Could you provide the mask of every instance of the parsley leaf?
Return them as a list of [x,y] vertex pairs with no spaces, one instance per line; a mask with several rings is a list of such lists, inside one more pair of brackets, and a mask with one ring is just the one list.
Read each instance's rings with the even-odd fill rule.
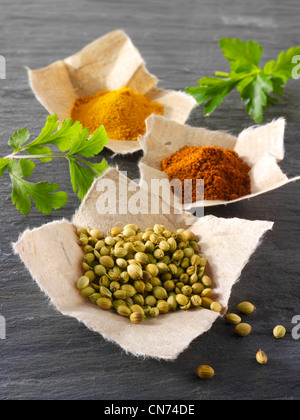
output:
[[103,126],[94,132],[93,136],[89,140],[89,130],[87,129],[83,130],[77,138],[72,142],[72,146],[69,153],[73,155],[80,155],[89,158],[91,158],[100,153],[103,149],[104,145],[106,145],[108,141],[108,136]]
[[[69,163],[72,185],[74,192],[78,194],[79,199],[83,199],[86,194],[90,188],[95,178],[97,178],[103,174],[107,169],[108,165],[105,159],[100,164],[93,164],[83,160],[77,161],[74,158],[68,157]],[[81,166],[80,162],[88,167],[88,168]]]
[[85,162],[85,163],[92,171],[96,177],[102,176],[105,171],[109,168],[107,161],[104,158],[101,163],[95,163]]
[[264,73],[271,76],[282,80],[285,84],[289,79],[293,79],[292,73],[294,66],[295,68],[295,63],[293,63],[293,59],[296,55],[300,56],[300,46],[296,47],[292,47],[286,52],[281,52],[278,57],[277,61],[271,61],[266,64],[264,68]]
[[82,125],[78,121],[74,123],[70,118],[62,122],[60,129],[59,126],[59,122],[58,118],[55,114],[48,117],[45,126],[36,140],[33,141],[30,145],[30,147],[40,145],[38,146],[49,145],[55,145],[61,150],[59,151],[65,152],[70,149],[73,140],[77,138],[78,134],[82,132]]
[[293,78],[293,70],[295,66],[294,58],[300,54],[300,46],[291,48],[287,51],[279,54],[277,61],[271,61],[266,64],[263,69],[259,67],[261,58],[263,51],[263,47],[256,42],[250,40],[246,42],[238,39],[224,38],[220,40],[219,45],[230,65],[231,73],[215,72],[216,77],[204,77],[198,81],[198,86],[186,88],[186,92],[192,95],[200,106],[204,103],[204,112],[205,116],[210,115],[223,101],[226,96],[235,88],[240,92],[242,101],[249,115],[255,122],[260,123],[263,121],[263,113],[264,109],[277,103],[279,99],[275,97],[283,94],[284,86],[288,80]]
[[24,144],[25,143],[29,140],[30,136],[30,134],[27,128],[24,128],[20,130],[15,132],[13,135],[9,140],[9,144],[16,152],[19,151]]
[[270,95],[269,97],[266,95],[273,90],[273,85],[263,73],[259,73],[253,78],[249,78],[249,83],[246,84],[241,82],[240,86],[238,86],[238,90],[240,91],[243,102],[246,107],[246,110],[253,120],[257,122],[257,123],[261,123],[263,119],[263,109],[266,108],[268,102],[268,98],[270,99]]
[[[74,191],[82,200],[95,179],[103,174],[109,166],[104,158],[100,163],[92,163],[82,158],[92,158],[100,153],[109,140],[106,132],[102,126],[91,136],[88,129],[83,129],[81,124],[70,119],[64,120],[60,126],[57,115],[50,115],[47,120],[39,136],[28,144],[30,134],[27,128],[15,132],[9,140],[9,144],[13,151],[10,155],[0,159],[0,178],[2,177],[7,167],[12,184],[12,202],[22,214],[27,215],[31,212],[33,203],[40,212],[47,214],[64,206],[69,201],[66,193],[58,190],[60,186],[55,183],[42,182],[34,183],[27,181],[37,167],[32,160],[37,160],[43,163],[62,158],[69,161],[71,182]],[[62,153],[53,152],[52,146],[57,147]]]
[[0,158],[0,178],[1,178],[5,171],[10,161],[9,159]]
[[30,155],[36,156],[40,155],[41,155],[45,156],[42,158],[38,158],[36,157],[36,159],[38,159],[45,163],[53,161],[52,160],[52,152],[50,148],[45,146],[29,146],[27,147],[26,148],[26,152]]
[[257,68],[259,64],[263,50],[262,46],[255,42],[250,40],[251,41],[244,42],[238,39],[225,38],[220,40],[219,44],[223,52],[226,59],[230,62],[230,66],[232,71],[236,71],[243,66],[243,68]]
[[79,199],[83,199],[92,184],[94,180],[94,174],[88,169],[82,166],[78,163],[72,158],[69,158],[69,163],[72,185],[73,189],[76,194],[78,190],[78,195]]
[[185,92],[192,94],[198,103],[200,105],[206,102],[204,112],[205,116],[209,116],[223,101],[226,96],[234,89],[240,79],[239,78],[233,79],[206,78],[205,78],[198,81],[200,87],[195,87],[187,88]]
[[46,214],[51,214],[53,208],[55,210],[67,204],[68,199],[66,192],[56,192],[59,187],[59,185],[53,183],[41,182],[34,184],[23,179],[30,177],[36,165],[30,160],[23,160],[19,161],[12,160],[8,166],[13,188],[12,193],[12,201],[19,211],[26,215],[30,213],[32,206],[31,199],[33,200],[38,210]]

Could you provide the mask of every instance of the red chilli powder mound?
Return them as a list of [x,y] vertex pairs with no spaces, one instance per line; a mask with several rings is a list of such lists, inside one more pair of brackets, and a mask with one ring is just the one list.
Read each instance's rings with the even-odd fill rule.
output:
[[180,179],[183,190],[184,180],[193,179],[192,202],[204,199],[199,194],[196,187],[196,179],[204,179],[204,195],[205,200],[221,200],[230,201],[241,197],[251,193],[249,172],[251,168],[241,159],[235,151],[216,147],[192,147],[185,146],[177,152],[165,159],[161,163],[161,170],[169,176],[169,181]]

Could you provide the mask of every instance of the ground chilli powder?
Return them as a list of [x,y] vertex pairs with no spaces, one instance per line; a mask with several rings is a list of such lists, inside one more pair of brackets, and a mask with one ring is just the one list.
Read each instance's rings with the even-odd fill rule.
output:
[[111,140],[137,140],[140,135],[144,134],[146,129],[145,120],[153,113],[162,115],[164,111],[164,106],[156,102],[152,102],[149,98],[142,94],[133,91],[132,89],[125,87],[119,90],[109,91],[102,91],[92,96],[77,98],[71,111],[71,118],[75,121],[80,121],[84,128],[89,128],[91,134],[103,124],[108,135]]
[[170,181],[179,179],[183,187],[184,180],[191,179],[193,180],[192,202],[204,199],[199,194],[196,188],[196,179],[204,179],[204,190],[205,200],[219,200],[230,201],[241,197],[251,193],[249,172],[251,168],[241,159],[235,151],[216,147],[205,147],[185,146],[177,152],[165,159],[161,163],[161,170],[165,172],[169,177]]

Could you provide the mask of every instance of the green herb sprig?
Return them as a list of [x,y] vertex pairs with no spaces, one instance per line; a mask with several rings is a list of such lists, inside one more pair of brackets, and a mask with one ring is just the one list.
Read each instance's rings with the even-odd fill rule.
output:
[[196,100],[199,105],[205,103],[204,110],[205,117],[211,115],[214,111],[223,101],[226,96],[235,88],[240,92],[241,98],[247,112],[256,123],[262,123],[264,109],[277,103],[279,99],[275,96],[281,96],[284,90],[284,86],[289,79],[293,79],[293,70],[295,66],[294,58],[300,55],[300,46],[290,48],[288,51],[279,53],[277,61],[273,60],[265,64],[264,68],[259,67],[260,60],[263,52],[263,47],[254,41],[250,41],[244,42],[238,39],[224,38],[219,41],[219,45],[230,64],[231,71],[229,73],[215,72],[215,77],[204,77],[198,81],[199,86],[186,88],[186,92],[192,95]]
[[[94,157],[100,153],[109,140],[104,127],[99,127],[91,137],[88,129],[83,129],[81,124],[68,119],[59,124],[58,115],[50,115],[47,119],[46,123],[39,136],[29,143],[31,137],[27,127],[15,132],[9,140],[9,144],[13,150],[11,154],[0,159],[0,179],[7,169],[12,183],[12,202],[21,213],[28,215],[31,211],[33,202],[39,211],[48,215],[65,205],[69,201],[66,192],[57,191],[61,185],[46,182],[32,183],[27,180],[32,174],[35,169],[34,159],[44,163],[50,162],[54,159],[66,159],[69,164],[71,181],[74,192],[78,195],[79,199],[83,199],[95,179],[103,174],[109,168],[105,158],[99,163],[92,163],[85,159]],[[54,153],[51,146],[56,146],[61,153]]]

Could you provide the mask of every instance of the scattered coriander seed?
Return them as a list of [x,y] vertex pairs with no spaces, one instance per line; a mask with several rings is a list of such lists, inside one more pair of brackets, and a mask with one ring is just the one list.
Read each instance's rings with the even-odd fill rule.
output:
[[197,283],[193,283],[192,286],[193,293],[200,295],[202,294],[200,293],[202,293],[204,289],[204,285],[202,283],[196,282]]
[[127,261],[125,259],[121,258],[117,258],[116,262],[117,266],[121,268],[122,269],[126,269],[128,265]]
[[192,285],[198,282],[199,277],[197,273],[194,273],[190,278],[189,282],[190,284],[191,285]]
[[237,314],[229,313],[231,314],[226,314],[224,318],[225,318],[226,322],[233,325],[237,325],[237,324],[241,323],[242,320],[240,316],[236,315]]
[[94,229],[90,231],[90,236],[96,238],[98,240],[102,239],[104,236],[102,232],[98,229]]
[[102,296],[102,295],[98,293],[95,293],[91,295],[90,294],[89,299],[90,299],[92,303],[96,304],[97,300],[101,298]]
[[168,302],[164,300],[158,300],[157,304],[156,305],[156,306],[160,313],[164,314],[169,312],[170,308]]
[[209,278],[211,277],[209,277],[205,275],[205,276],[202,277],[202,282],[205,287],[210,288],[212,287],[212,280]]
[[79,290],[82,290],[89,286],[90,282],[90,279],[88,277],[84,276],[83,276],[81,277],[80,277],[78,281],[77,286]]
[[152,306],[147,305],[143,305],[142,308],[144,312],[144,317],[148,317],[150,316],[150,312],[152,308],[150,307]]
[[241,302],[237,307],[237,308],[241,313],[249,315],[253,313],[256,308],[255,307],[252,303],[248,302]]
[[134,235],[139,229],[138,226],[135,224],[129,224],[125,226],[124,229],[124,230],[127,229],[132,229],[134,231]]
[[120,289],[121,286],[119,282],[117,281],[112,281],[110,284],[109,288],[113,293]]
[[237,335],[244,337],[249,336],[252,330],[252,326],[246,323],[240,323],[235,327],[235,331]]
[[192,294],[193,290],[191,286],[186,285],[182,287],[181,292],[183,294],[187,296],[190,296]]
[[114,298],[120,300],[126,299],[127,297],[127,292],[124,290],[119,290],[121,289],[117,290],[113,293]]
[[202,297],[202,306],[207,309],[210,309],[211,306],[214,301],[211,299],[207,297]]
[[140,305],[134,304],[136,305],[131,305],[130,308],[131,312],[140,312],[144,317],[145,313],[144,310]]
[[169,268],[168,268],[167,264],[163,263],[164,262],[159,262],[158,264],[157,262],[157,267],[159,270],[159,272],[161,275],[166,273],[169,272]]
[[89,254],[85,254],[84,258],[84,262],[89,265],[90,265],[94,262],[96,257],[95,256],[93,253],[87,253]]
[[215,372],[212,367],[211,367],[207,365],[201,365],[196,369],[196,373],[199,378],[209,380],[207,379],[211,379],[215,374]]
[[275,327],[273,331],[273,334],[275,338],[279,339],[283,338],[286,334],[286,328],[284,326],[280,325],[279,325]]
[[145,299],[145,304],[151,306],[149,307],[154,307],[156,305],[157,299],[156,300],[155,296],[151,295],[148,295]]
[[183,236],[185,237],[187,241],[196,240],[196,235],[191,231],[190,231],[187,230],[183,232]]
[[158,308],[156,307],[155,307],[151,309],[150,312],[150,316],[153,317],[157,317],[159,314],[160,313]]
[[178,305],[176,299],[176,295],[175,293],[171,294],[170,292],[169,298],[168,296],[167,302],[169,306],[170,310],[175,311],[177,309]]
[[97,305],[102,309],[107,310],[111,309],[112,305],[112,303],[110,299],[102,297],[103,298],[99,298],[96,302]]
[[177,294],[176,296],[176,300],[179,305],[184,306],[188,304],[189,300],[189,298],[183,294]]
[[210,288],[204,288],[202,292],[201,293],[201,297],[211,298],[213,294],[213,290]]
[[121,229],[118,227],[114,227],[110,230],[110,234],[114,237],[115,237],[121,234],[122,233],[122,229]]
[[127,271],[132,280],[141,280],[143,277],[143,271],[138,265],[134,264],[131,264],[127,267]]
[[173,253],[175,252],[177,248],[177,244],[176,240],[172,237],[168,239],[167,242],[169,244],[170,248],[170,252]]
[[139,293],[144,293],[145,288],[145,284],[143,280],[135,280],[134,282],[134,286],[135,290]]
[[200,307],[202,303],[202,298],[198,295],[193,295],[191,298],[191,302],[193,306],[198,307]]
[[163,300],[168,298],[168,295],[167,290],[160,286],[155,286],[153,290],[153,293],[154,297],[160,300]]
[[175,284],[173,280],[168,280],[164,282],[163,285],[163,286],[168,293],[175,289]]
[[213,302],[210,306],[210,310],[216,312],[220,313],[222,310],[222,305],[218,302]]
[[179,261],[183,259],[184,257],[184,252],[182,250],[178,250],[174,252],[173,257],[172,256],[173,261]]
[[256,355],[256,359],[259,364],[263,364],[261,365],[267,364],[268,360],[268,358],[265,352],[261,350],[259,350],[259,351]]
[[116,258],[121,259],[125,258],[127,256],[128,252],[129,251],[124,248],[120,248],[122,247],[114,249],[113,253]]
[[87,277],[88,277],[89,281],[92,282],[95,280],[96,276],[94,272],[95,271],[90,270],[88,271],[86,271],[84,276]]
[[135,235],[135,231],[133,229],[129,228],[127,228],[125,227],[123,231],[123,236],[128,237],[134,236]]
[[186,305],[182,306],[180,306],[181,311],[182,310],[186,310],[185,311],[191,308],[191,301],[189,301]]
[[137,293],[135,289],[132,285],[129,284],[125,284],[121,286],[121,289],[126,291],[127,293],[127,297],[131,298],[132,297]]
[[132,298],[132,299],[134,303],[139,305],[142,306],[145,304],[145,300],[142,294],[138,294],[136,293]]
[[106,256],[102,256],[100,259],[100,265],[104,266],[106,268],[113,268],[114,266],[114,259],[113,261],[112,257]]
[[141,312],[133,312],[130,316],[130,321],[135,324],[137,324],[141,323],[144,317],[143,316]]
[[77,227],[77,234],[78,236],[83,235],[87,236],[88,234],[87,230],[84,228],[79,227],[78,229]]
[[149,259],[145,253],[143,252],[137,252],[134,257],[134,259],[138,262],[143,266],[147,266],[145,265],[149,264]]
[[110,298],[112,297],[112,293],[108,288],[104,286],[100,286],[100,292],[102,296]]
[[106,238],[105,237],[105,241],[106,245],[111,247],[115,245],[115,239],[111,236]]
[[161,235],[164,231],[165,229],[166,228],[162,225],[155,224],[153,229],[154,231],[157,235]]
[[81,290],[81,294],[86,297],[88,297],[94,293],[95,291],[93,287],[88,286],[88,287],[85,288]]
[[129,317],[131,314],[131,309],[124,305],[121,305],[117,307],[117,311],[119,315],[126,317]]
[[184,256],[188,258],[192,257],[194,254],[194,250],[190,247],[188,247],[184,249]]

